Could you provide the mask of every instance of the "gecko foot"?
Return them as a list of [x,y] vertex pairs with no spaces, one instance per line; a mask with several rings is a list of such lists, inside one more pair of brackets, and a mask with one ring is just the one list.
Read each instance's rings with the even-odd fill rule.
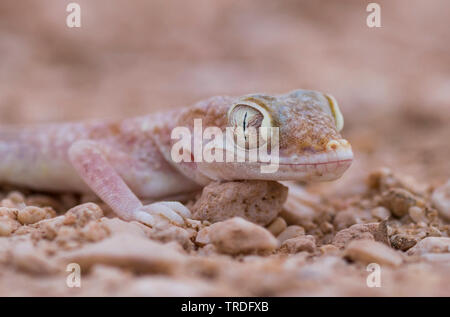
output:
[[165,220],[174,223],[178,225],[184,225],[184,218],[190,218],[191,214],[188,208],[187,208],[182,204],[178,202],[171,202],[158,202],[147,205],[140,208],[136,211],[134,216],[136,220],[153,227],[160,222]]

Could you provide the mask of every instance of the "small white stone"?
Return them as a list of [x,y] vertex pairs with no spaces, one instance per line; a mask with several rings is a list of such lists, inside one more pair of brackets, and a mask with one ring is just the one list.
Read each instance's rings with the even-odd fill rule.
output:
[[425,215],[424,210],[424,209],[417,206],[413,206],[409,208],[409,215],[414,222],[418,224],[422,222],[427,224],[428,220]]
[[303,227],[295,225],[291,225],[293,226],[288,226],[284,231],[279,234],[277,238],[280,243],[280,244],[289,239],[304,235],[305,233],[305,231]]
[[197,233],[195,242],[198,244],[203,245],[209,244],[211,242],[210,239],[209,235],[211,230],[211,226],[201,229],[198,233]]
[[233,255],[238,254],[244,254],[264,252],[270,252],[274,250],[278,247],[278,241],[269,231],[262,227],[239,217],[235,217],[231,219],[213,224],[208,235],[211,242],[217,249],[219,252]]
[[287,226],[286,222],[283,218],[279,217],[277,217],[267,228],[275,237],[285,230]]
[[450,252],[450,238],[446,237],[428,237],[423,239],[408,251],[408,255],[420,255],[430,253],[439,253]]
[[435,189],[431,197],[431,201],[438,211],[440,215],[444,218],[448,220],[450,220],[450,180],[448,180],[445,184]]
[[383,220],[387,218],[391,215],[389,210],[387,208],[380,206],[371,210],[371,215],[379,220]]
[[380,265],[399,266],[403,261],[401,255],[396,251],[390,248],[384,244],[376,241],[368,240],[353,240],[347,247],[345,251],[345,256],[355,261],[366,263],[376,263]]

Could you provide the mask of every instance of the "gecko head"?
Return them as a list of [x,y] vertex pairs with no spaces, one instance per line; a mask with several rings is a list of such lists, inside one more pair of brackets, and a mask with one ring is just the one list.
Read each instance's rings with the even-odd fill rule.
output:
[[[248,154],[252,150],[264,148],[264,151],[258,152],[258,160],[241,162],[226,163],[214,170],[214,164],[208,164],[202,167],[204,173],[218,179],[256,179],[279,180],[318,181],[334,180],[340,177],[350,166],[353,158],[353,154],[349,142],[341,137],[340,133],[344,124],[344,120],[336,100],[330,95],[314,91],[304,90],[296,90],[286,94],[273,96],[264,94],[255,94],[243,96],[235,99],[228,105],[227,114],[227,125],[233,132],[233,140],[235,147],[242,149]],[[267,168],[265,173],[260,167],[274,164],[278,167],[274,169]],[[275,128],[261,137],[261,128]],[[263,162],[259,159],[261,153],[268,153]],[[253,138],[256,142],[248,142]],[[278,131],[275,135],[273,131]]]

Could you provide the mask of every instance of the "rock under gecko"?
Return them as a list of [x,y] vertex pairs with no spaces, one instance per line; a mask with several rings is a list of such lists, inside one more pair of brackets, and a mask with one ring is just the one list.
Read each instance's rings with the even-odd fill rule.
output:
[[[349,167],[353,158],[351,146],[339,133],[343,126],[343,118],[336,101],[332,96],[314,91],[297,90],[281,95],[253,94],[238,97],[218,96],[198,103],[189,108],[117,121],[100,120],[87,122],[50,124],[24,127],[11,127],[5,126],[0,128],[0,182],[24,186],[43,191],[93,192],[112,208],[117,215],[126,220],[137,220],[153,227],[162,218],[177,224],[184,224],[184,219],[190,217],[190,211],[179,202],[163,201],[143,205],[140,199],[160,200],[165,197],[192,192],[213,181],[244,180],[266,180],[327,181],[339,178]],[[252,128],[277,127],[279,132],[278,169],[272,173],[261,173],[262,162],[197,162],[194,152],[190,154],[194,161],[176,163],[171,156],[171,148],[177,140],[171,139],[171,131],[177,127],[186,127],[192,131],[195,119],[201,119],[203,127],[217,127],[225,133],[227,127],[243,127],[244,134]],[[245,143],[243,150],[249,152],[251,144]]]

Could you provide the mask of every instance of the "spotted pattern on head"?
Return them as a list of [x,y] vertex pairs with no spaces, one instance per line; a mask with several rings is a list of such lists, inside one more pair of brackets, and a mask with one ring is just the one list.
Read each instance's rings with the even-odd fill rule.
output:
[[259,94],[251,96],[252,101],[264,105],[272,117],[273,126],[280,127],[280,150],[286,155],[310,152],[314,153],[326,150],[326,146],[330,140],[341,139],[332,113],[329,104],[328,98],[324,95],[318,92],[312,91],[299,90],[286,94],[273,97]]
[[326,146],[329,141],[341,139],[335,119],[327,96],[319,92],[304,90],[297,90],[283,95],[252,94],[236,98],[230,97],[215,97],[199,103],[193,107],[183,112],[179,118],[178,125],[192,127],[194,119],[199,118],[203,119],[203,127],[216,126],[224,130],[230,124],[228,118],[229,110],[241,102],[253,102],[265,110],[270,116],[270,126],[279,127],[280,153],[284,155],[308,153],[317,153],[326,150]]

